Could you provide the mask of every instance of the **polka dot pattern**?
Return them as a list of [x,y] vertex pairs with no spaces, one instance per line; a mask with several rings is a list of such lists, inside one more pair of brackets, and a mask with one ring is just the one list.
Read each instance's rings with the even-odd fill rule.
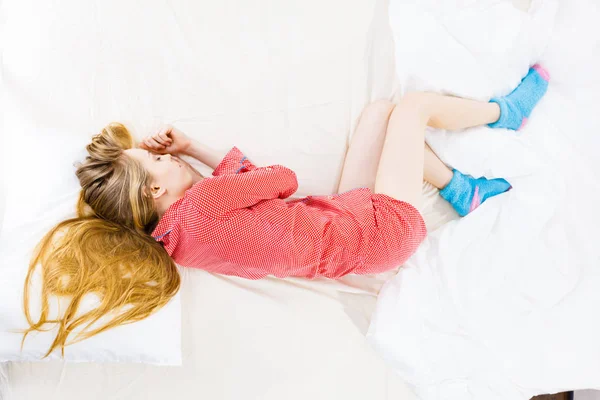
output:
[[320,277],[337,278],[347,274],[371,274],[385,271],[403,264],[416,250],[427,234],[423,218],[413,206],[383,194],[374,194],[367,188],[357,188],[344,193],[325,196],[309,196],[301,199],[285,200],[297,190],[298,185],[296,175],[292,170],[280,165],[257,167],[234,146],[215,169],[212,176],[197,183],[166,211],[152,235],[161,242],[168,253],[180,266],[204,269],[210,272],[256,279],[271,275],[278,277],[293,276],[311,278]]

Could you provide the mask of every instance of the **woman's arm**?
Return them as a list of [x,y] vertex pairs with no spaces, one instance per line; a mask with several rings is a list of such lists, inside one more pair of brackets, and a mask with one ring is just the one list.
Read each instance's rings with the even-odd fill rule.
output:
[[201,214],[214,218],[226,218],[228,213],[240,209],[251,207],[264,200],[289,198],[298,188],[297,177],[292,170],[280,165],[273,165],[266,167],[258,167],[248,172],[217,175],[209,179],[205,179],[192,187],[186,195]]
[[200,213],[213,218],[223,218],[230,212],[238,209],[250,207],[264,200],[275,199],[285,199],[292,195],[298,188],[297,178],[293,171],[281,165],[274,165],[266,167],[256,167],[235,145],[223,158],[213,172],[213,177],[204,180],[190,189],[188,197]]
[[187,155],[196,159],[214,170],[219,164],[224,157],[226,152],[216,150],[205,145],[196,140],[191,139],[189,145],[183,154]]
[[155,133],[146,137],[140,144],[141,148],[161,154],[169,153],[173,155],[183,154],[194,158],[213,169],[215,169],[223,157],[227,153],[215,150],[195,140],[190,138],[183,132],[171,125],[165,125]]

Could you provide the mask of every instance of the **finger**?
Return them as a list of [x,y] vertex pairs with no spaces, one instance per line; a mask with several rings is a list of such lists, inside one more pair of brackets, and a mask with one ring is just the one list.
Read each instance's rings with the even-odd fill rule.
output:
[[152,150],[160,150],[164,149],[164,146],[158,143],[152,138],[150,137],[145,140],[146,145]]
[[167,144],[160,136],[160,134],[155,134],[157,135],[152,136],[152,139],[156,141],[158,143],[164,146],[168,146],[168,142]]
[[158,136],[162,141],[162,143],[168,146],[168,145],[172,143],[172,140],[168,135],[169,132],[165,131],[163,131],[159,133]]
[[149,139],[149,141],[153,146],[153,147],[158,150],[162,150],[167,146],[165,146],[157,141],[154,137],[153,137]]
[[150,151],[154,151],[156,150],[153,145],[149,142],[149,139],[145,139],[144,143],[146,150]]

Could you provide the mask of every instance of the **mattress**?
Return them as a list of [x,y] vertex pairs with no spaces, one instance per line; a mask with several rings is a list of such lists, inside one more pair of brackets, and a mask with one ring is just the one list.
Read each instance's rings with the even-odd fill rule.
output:
[[[221,2],[145,1],[143,9],[134,1],[77,2],[73,0],[50,4],[7,0],[3,2],[8,31],[27,42],[29,50],[5,60],[6,81],[19,96],[32,123],[86,133],[117,117],[142,132],[159,122],[172,124],[219,149],[238,146],[257,164],[282,163],[297,172],[300,187],[296,195],[331,193],[337,185],[348,141],[363,107],[373,100],[397,97],[392,38],[387,21],[387,1],[355,0],[350,8],[343,0],[266,1],[257,5],[240,0]],[[380,287],[395,271],[375,276],[349,276],[340,280],[268,279],[251,281],[188,269],[183,271],[182,296],[183,365],[175,368],[146,365],[45,362],[12,363],[0,367],[0,387],[7,400],[44,399],[201,399],[415,399],[414,394],[366,343],[364,338]],[[431,185],[424,183],[424,216],[430,231],[457,217]],[[59,81],[60,91],[51,85]]]

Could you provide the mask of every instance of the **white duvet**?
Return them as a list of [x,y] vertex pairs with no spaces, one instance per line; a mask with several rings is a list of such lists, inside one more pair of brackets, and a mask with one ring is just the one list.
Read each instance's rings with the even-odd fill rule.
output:
[[[367,339],[424,400],[497,400],[528,399],[536,394],[600,387],[600,261],[598,249],[600,214],[600,166],[597,154],[600,138],[599,105],[600,37],[598,4],[593,1],[567,1],[534,1],[528,15],[497,2],[464,2],[463,7],[445,9],[440,1],[391,2],[390,15],[396,41],[396,63],[402,82],[410,88],[426,88],[480,98],[504,94],[515,85],[515,73],[524,76],[529,65],[538,60],[551,72],[550,89],[520,134],[481,128],[458,133],[429,131],[428,140],[445,161],[467,173],[507,178],[515,189],[488,201],[468,217],[451,222],[431,234],[420,249],[380,293]],[[422,51],[410,48],[407,32],[425,37]],[[403,55],[417,55],[401,65]]]
[[[81,141],[110,118],[126,120],[140,133],[159,122],[170,122],[221,149],[236,144],[258,163],[285,163],[299,174],[299,196],[332,191],[339,175],[345,147],[361,110],[369,101],[392,97],[399,78],[404,89],[429,88],[483,99],[515,85],[538,52],[553,76],[551,90],[522,136],[484,129],[458,134],[431,131],[428,140],[444,159],[467,172],[504,175],[516,189],[487,203],[473,215],[434,231],[423,248],[383,292],[369,338],[403,379],[397,376],[365,343],[364,336],[374,304],[374,297],[384,277],[348,277],[338,282],[300,279],[248,281],[186,269],[182,293],[182,367],[125,364],[15,363],[0,371],[0,386],[11,399],[82,399],[94,394],[99,399],[414,399],[403,378],[425,399],[518,399],[563,387],[597,387],[598,368],[589,361],[598,358],[595,287],[600,283],[591,266],[597,199],[597,121],[583,116],[596,114],[597,38],[592,1],[562,4],[555,23],[555,2],[535,2],[531,13],[520,13],[506,1],[435,0],[391,2],[408,6],[401,28],[406,29],[396,49],[399,76],[394,78],[392,35],[387,29],[387,1],[327,1],[265,2],[260,8],[244,0],[225,2],[146,2],[142,11],[134,1],[92,3],[69,1],[44,6],[21,0],[3,3],[12,12],[12,30],[42,47],[33,52],[25,48],[8,58],[10,84],[29,131],[61,133],[60,139]],[[431,232],[454,216],[429,185],[425,187],[425,217]],[[492,33],[522,25],[532,18],[540,30],[516,30],[507,42]],[[429,10],[429,24],[418,25],[417,3]],[[510,45],[518,35],[528,38],[519,45]],[[503,13],[494,26],[490,19],[496,11]],[[577,207],[561,208],[577,200]]]

